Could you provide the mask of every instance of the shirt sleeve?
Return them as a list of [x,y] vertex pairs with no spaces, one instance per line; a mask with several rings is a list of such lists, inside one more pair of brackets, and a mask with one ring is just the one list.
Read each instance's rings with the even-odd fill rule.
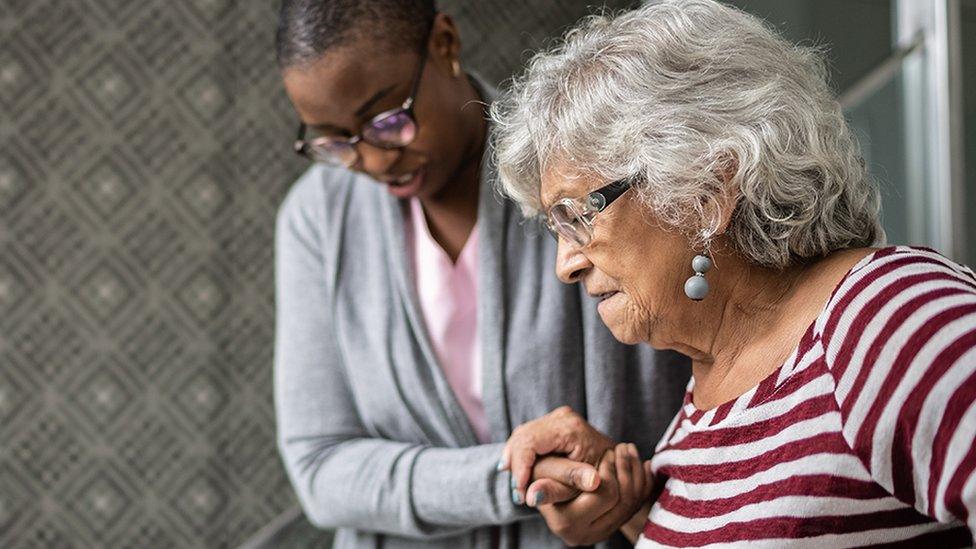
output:
[[836,291],[823,317],[822,333],[827,363],[836,382],[835,396],[841,412],[844,437],[876,482],[900,500],[941,523],[963,522],[976,537],[976,347],[976,282],[971,271],[929,250],[889,249],[850,275]]
[[344,367],[331,325],[324,259],[316,206],[324,199],[317,187],[300,181],[289,195],[279,213],[276,234],[276,329],[274,389],[279,449],[290,479],[309,521],[322,528],[348,528],[425,539],[454,535],[477,527],[510,522],[532,515],[511,503],[506,475],[495,471],[503,444],[493,444],[464,448],[439,448],[381,438],[363,425],[344,373]]

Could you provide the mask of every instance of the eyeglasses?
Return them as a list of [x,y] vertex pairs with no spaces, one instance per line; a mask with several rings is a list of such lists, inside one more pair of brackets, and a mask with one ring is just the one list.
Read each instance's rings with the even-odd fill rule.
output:
[[629,180],[618,180],[596,190],[590,193],[583,199],[563,198],[550,207],[547,214],[546,225],[555,238],[561,237],[565,238],[579,247],[584,247],[591,241],[593,234],[593,219],[633,185]]
[[408,146],[415,138],[419,129],[413,109],[427,57],[424,52],[414,78],[410,94],[400,107],[380,113],[372,118],[363,126],[358,134],[351,137],[317,136],[309,140],[305,140],[307,128],[305,124],[301,122],[294,146],[295,152],[314,161],[348,168],[357,163],[359,159],[357,144],[362,141],[383,149],[394,149]]

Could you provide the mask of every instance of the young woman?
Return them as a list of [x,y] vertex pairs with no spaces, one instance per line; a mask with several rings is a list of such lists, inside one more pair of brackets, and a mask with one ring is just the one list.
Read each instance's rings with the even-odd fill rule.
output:
[[[337,529],[336,547],[560,547],[562,543],[510,487],[510,477],[495,468],[511,428],[566,404],[583,413],[591,425],[605,434],[600,453],[615,440],[633,441],[646,456],[679,405],[687,371],[674,365],[684,358],[617,344],[598,320],[593,299],[546,276],[554,267],[555,241],[521,223],[513,204],[492,193],[493,170],[486,160],[486,109],[492,90],[460,68],[460,34],[449,16],[436,13],[431,0],[286,0],[281,10],[277,48],[284,84],[302,123],[295,149],[318,162],[295,185],[279,211],[276,246],[277,324],[275,391],[281,455],[306,514],[318,526]],[[570,499],[581,489],[594,489],[595,470],[588,464],[550,457],[535,468],[535,478],[551,478],[550,502]],[[600,455],[571,456],[595,463]]]

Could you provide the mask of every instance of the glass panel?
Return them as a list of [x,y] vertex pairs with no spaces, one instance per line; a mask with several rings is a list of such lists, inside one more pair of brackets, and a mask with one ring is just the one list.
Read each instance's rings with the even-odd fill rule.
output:
[[912,192],[909,188],[906,160],[905,125],[902,90],[903,78],[899,75],[859,105],[847,112],[848,119],[860,143],[865,161],[869,171],[880,187],[882,199],[882,222],[885,228],[888,242],[894,244],[912,242],[910,224],[912,214],[909,210],[909,202]]
[[965,210],[960,222],[965,223],[965,256],[960,259],[970,266],[976,265],[976,0],[963,0],[961,6],[961,23],[963,82],[963,106],[965,161],[964,159],[965,181],[964,190]]
[[[854,2],[847,0],[732,0],[732,4],[765,19],[794,43],[823,46],[826,50],[832,85],[839,95],[848,90],[894,54],[894,5],[890,0],[865,0]],[[881,188],[882,200],[882,220],[890,243],[924,243],[924,194],[910,187],[911,173],[924,177],[924,148],[918,148],[915,155],[907,154],[906,133],[905,90],[904,76],[900,73],[848,111],[847,116],[859,140],[868,169]]]
[[729,3],[764,19],[792,42],[807,45],[821,45],[825,47],[832,85],[836,91],[842,92],[891,55],[893,42],[892,21],[893,8],[891,0],[733,0]]

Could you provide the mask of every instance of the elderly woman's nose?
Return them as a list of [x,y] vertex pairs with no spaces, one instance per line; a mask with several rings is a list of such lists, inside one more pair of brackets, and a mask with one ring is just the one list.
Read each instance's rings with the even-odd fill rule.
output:
[[556,265],[556,275],[563,283],[570,284],[577,282],[586,270],[593,266],[586,256],[581,252],[579,247],[565,239],[567,238],[560,237],[558,243]]

